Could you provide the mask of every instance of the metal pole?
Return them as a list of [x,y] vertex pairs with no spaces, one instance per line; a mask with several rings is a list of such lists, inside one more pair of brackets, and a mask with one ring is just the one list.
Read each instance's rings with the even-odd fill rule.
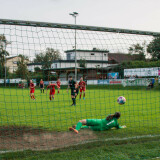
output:
[[6,86],[6,42],[5,44],[5,88]]
[[[77,54],[76,49],[77,47],[76,44],[77,46],[76,41],[76,28],[75,30],[75,81],[77,81]],[[76,15],[75,17],[75,26],[76,24]]]

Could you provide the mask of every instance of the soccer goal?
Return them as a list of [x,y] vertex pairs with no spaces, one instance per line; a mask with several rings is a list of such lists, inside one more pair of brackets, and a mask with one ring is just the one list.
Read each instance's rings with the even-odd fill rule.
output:
[[150,62],[152,58],[156,59],[156,50],[154,46],[159,38],[160,33],[143,31],[112,28],[89,26],[64,24],[0,19],[0,151],[29,150],[52,150],[91,142],[104,141],[118,142],[123,141],[130,141],[138,139],[138,141],[152,139],[157,140],[160,136],[160,94],[158,80],[160,69],[159,61]]

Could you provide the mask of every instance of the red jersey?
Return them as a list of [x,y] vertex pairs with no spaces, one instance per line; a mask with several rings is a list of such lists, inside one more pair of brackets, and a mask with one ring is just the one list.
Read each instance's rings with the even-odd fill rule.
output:
[[58,81],[56,82],[59,87],[60,87],[61,83],[62,82]]
[[35,89],[34,83],[30,83],[30,89],[33,90]]
[[80,88],[85,88],[86,84],[85,81],[80,81],[79,84]]
[[47,86],[47,90],[50,89],[50,92],[55,92],[55,88],[56,84],[52,84]]
[[40,81],[40,84],[43,85],[45,83],[42,81]]

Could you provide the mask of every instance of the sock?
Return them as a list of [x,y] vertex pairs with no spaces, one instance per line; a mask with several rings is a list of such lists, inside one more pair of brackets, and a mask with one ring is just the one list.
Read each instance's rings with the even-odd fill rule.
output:
[[85,96],[85,92],[83,95],[83,99]]
[[35,96],[33,94],[33,99],[35,99]]
[[43,92],[44,94],[44,90],[43,88]]
[[73,104],[76,105],[76,100],[77,99],[73,98]]
[[42,94],[42,90],[41,88],[41,92]]
[[32,100],[32,96],[31,94],[31,98]]
[[81,93],[80,95],[80,100],[81,98]]
[[82,125],[81,121],[80,123],[79,121],[76,126],[76,130],[79,131],[81,129]]
[[72,98],[73,103],[74,105],[74,98]]
[[51,98],[50,96],[50,100],[51,102]]
[[59,91],[58,89],[58,93],[59,95]]

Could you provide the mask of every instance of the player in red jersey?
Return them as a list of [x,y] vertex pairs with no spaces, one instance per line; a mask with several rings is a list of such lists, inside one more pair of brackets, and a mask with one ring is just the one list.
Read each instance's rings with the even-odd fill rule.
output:
[[30,95],[31,99],[34,99],[35,101],[34,90],[35,92],[35,87],[33,82],[32,81],[31,79],[30,81],[30,85],[29,83],[30,87],[29,86],[30,90]]
[[58,95],[60,93],[60,89],[61,83],[59,78],[56,83],[58,87]]
[[81,77],[80,80],[79,84],[80,90],[80,99],[81,101],[82,92],[83,90],[83,98],[85,101],[85,97],[86,85],[85,81],[83,81],[83,77]]
[[[50,89],[50,93],[49,96],[50,94],[49,98],[51,102],[52,98],[54,101],[55,88],[56,85],[58,89],[59,87],[58,88],[57,84],[52,84],[52,82],[49,82],[49,85],[47,86],[47,90]],[[47,94],[47,91],[46,92]]]
[[39,84],[39,86],[42,94],[42,89],[44,94],[44,83],[42,79],[41,80]]

